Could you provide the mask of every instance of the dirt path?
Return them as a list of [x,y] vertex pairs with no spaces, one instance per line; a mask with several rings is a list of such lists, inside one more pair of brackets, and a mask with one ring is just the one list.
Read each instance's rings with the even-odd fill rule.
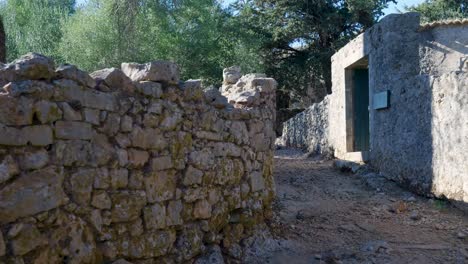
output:
[[400,188],[393,183],[368,172],[353,174],[349,172],[341,172],[333,167],[333,161],[323,161],[312,158],[308,158],[298,151],[285,149],[277,152],[275,170],[277,193],[277,199],[274,206],[275,214],[273,221],[269,225],[269,230],[246,242],[248,249],[243,262],[248,263],[380,263],[468,263],[468,216],[462,212],[441,201],[416,196]]

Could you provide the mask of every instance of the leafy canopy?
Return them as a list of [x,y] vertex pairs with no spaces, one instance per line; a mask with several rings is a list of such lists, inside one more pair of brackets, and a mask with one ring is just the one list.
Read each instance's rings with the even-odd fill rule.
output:
[[25,53],[33,51],[54,57],[57,61],[72,63],[91,72],[106,67],[120,67],[120,62],[145,62],[157,59],[173,60],[181,66],[183,78],[203,78],[209,83],[219,84],[223,68],[233,65],[239,65],[248,71],[262,71],[257,49],[248,40],[231,13],[223,8],[217,0],[88,0],[84,6],[76,7],[74,0],[6,0],[0,4],[0,14],[5,15],[8,47],[8,59],[12,60]]
[[[293,1],[285,0],[239,0],[234,7],[238,11],[238,15],[243,24],[243,28],[256,34],[261,41],[260,46],[260,53],[268,75],[273,76],[277,79],[281,88],[299,99],[310,93],[316,94],[319,100],[331,89],[331,56],[340,48],[352,38],[375,23],[383,14],[382,10],[393,0],[297,0]],[[281,107],[286,107],[289,103],[280,101]]]
[[419,12],[421,15],[422,21],[426,22],[430,22],[440,20],[449,19],[464,18],[468,18],[468,0],[427,0],[419,5],[408,8],[409,10]]
[[7,60],[9,61],[14,59],[21,55],[31,51],[50,55],[58,59],[60,58],[57,49],[62,36],[62,28],[63,22],[74,10],[75,0],[70,0],[9,0],[0,3],[0,13],[3,18],[4,25],[7,37],[6,45],[8,53]]

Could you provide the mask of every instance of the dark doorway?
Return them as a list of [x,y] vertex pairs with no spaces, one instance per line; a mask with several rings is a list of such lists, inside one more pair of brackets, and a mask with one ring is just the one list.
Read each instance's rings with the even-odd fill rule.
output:
[[353,147],[354,151],[369,151],[369,141],[370,137],[369,126],[369,76],[368,69],[353,69],[353,111],[354,143]]

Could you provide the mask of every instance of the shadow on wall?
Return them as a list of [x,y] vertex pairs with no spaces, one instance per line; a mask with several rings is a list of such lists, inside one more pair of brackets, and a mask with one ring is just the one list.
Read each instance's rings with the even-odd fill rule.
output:
[[467,209],[468,195],[468,166],[467,162],[468,136],[468,80],[467,76],[468,64],[468,26],[455,25],[448,27],[437,27],[422,33],[423,38],[422,47],[426,60],[422,62],[424,65],[423,69],[430,77],[432,101],[431,108],[432,113],[431,126],[433,155],[432,160],[433,179],[432,190],[436,196],[442,196],[455,201],[465,201],[457,204]]
[[[370,113],[370,164],[388,177],[420,194],[434,193],[436,196],[458,201],[468,201],[467,157],[466,150],[468,146],[467,111],[468,99],[466,75],[467,47],[467,38],[461,33],[467,31],[467,26],[437,28],[420,32],[419,15],[414,13],[388,16],[366,33],[363,48],[365,53],[369,55]],[[374,94],[390,91],[390,107],[386,109],[373,110]]]

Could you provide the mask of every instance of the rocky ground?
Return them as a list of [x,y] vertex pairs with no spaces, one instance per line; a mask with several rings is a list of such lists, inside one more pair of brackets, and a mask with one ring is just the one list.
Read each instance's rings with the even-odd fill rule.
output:
[[284,149],[277,151],[275,159],[275,176],[277,192],[277,199],[274,206],[274,218],[263,231],[256,236],[244,242],[245,251],[243,263],[379,263],[468,263],[468,216],[444,201],[419,197],[376,175],[363,168],[355,173],[338,170],[333,166],[334,162],[321,160],[295,150]]

